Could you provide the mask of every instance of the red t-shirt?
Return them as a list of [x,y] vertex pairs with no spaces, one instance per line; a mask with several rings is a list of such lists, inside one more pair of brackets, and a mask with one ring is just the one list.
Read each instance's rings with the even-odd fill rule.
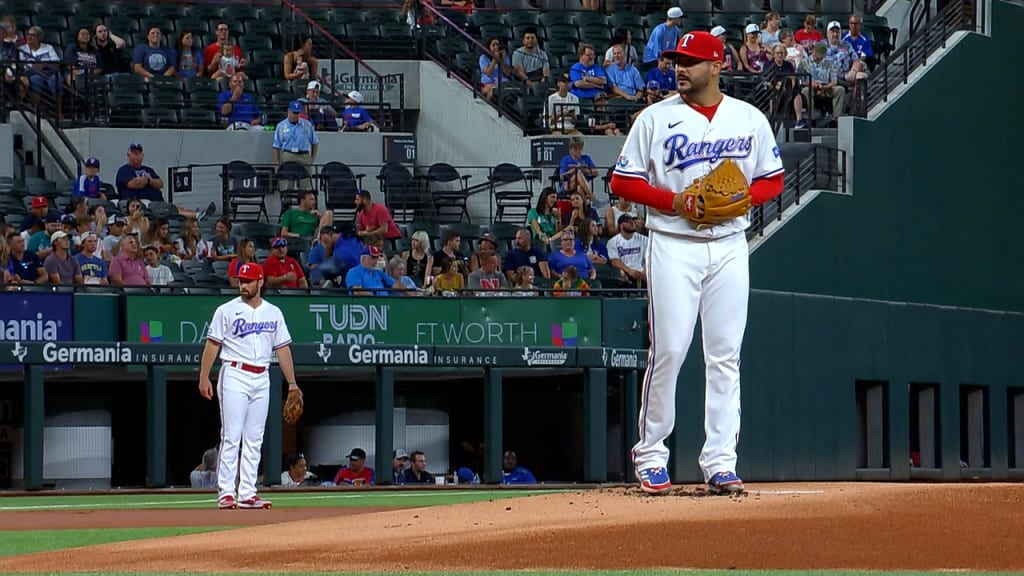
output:
[[[204,66],[209,67],[215,56],[220,50],[220,46],[216,41],[206,47],[203,54],[204,60]],[[240,47],[236,44],[233,49],[234,50],[234,54],[240,61],[243,57]]]
[[294,281],[286,282],[279,287],[288,288],[298,288],[300,279],[304,278],[304,274],[301,265],[293,257],[287,256],[283,261],[273,256],[266,259],[262,264],[264,272],[266,278],[284,276],[290,272],[294,272],[296,276]]
[[366,467],[359,473],[355,473],[349,467],[343,467],[337,474],[333,482],[337,485],[351,485],[356,486],[371,485],[375,484],[374,472],[372,468]]
[[377,228],[386,222],[387,226],[387,230],[384,237],[387,239],[394,239],[401,238],[401,233],[388,210],[383,204],[375,203],[371,205],[369,212],[360,211],[357,216],[357,223],[360,231],[364,231]]
[[824,41],[823,35],[818,30],[814,29],[809,33],[805,28],[802,28],[794,33],[794,39],[798,44],[813,43]]

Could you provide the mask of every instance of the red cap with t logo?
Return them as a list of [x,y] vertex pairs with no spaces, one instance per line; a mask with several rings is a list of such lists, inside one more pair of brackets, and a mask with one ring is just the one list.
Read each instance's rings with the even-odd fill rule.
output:
[[681,36],[675,50],[664,51],[661,56],[670,58],[687,57],[705,61],[722,61],[724,57],[724,47],[722,41],[708,32],[702,31],[690,31]]
[[264,279],[264,273],[262,267],[257,263],[249,262],[242,264],[238,271],[237,278],[242,280],[253,281]]

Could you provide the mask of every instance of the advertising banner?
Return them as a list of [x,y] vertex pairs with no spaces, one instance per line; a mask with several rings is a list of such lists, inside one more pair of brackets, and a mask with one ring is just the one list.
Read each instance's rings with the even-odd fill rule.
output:
[[381,75],[380,79],[363,67],[357,68],[354,60],[321,60],[321,76],[335,93],[344,94],[357,89],[363,96],[365,104],[376,104],[380,98],[379,85],[383,84],[383,100],[396,110],[403,101],[402,90],[404,86],[404,105],[407,110],[419,110],[419,61],[367,60],[368,64]]
[[[73,341],[73,294],[2,292],[0,296],[0,342],[61,341]],[[0,370],[21,369],[21,365],[0,364]]]
[[[353,345],[458,346],[551,347],[555,348],[585,346],[599,347],[602,343],[601,303],[599,299],[573,298],[544,299],[496,298],[436,299],[414,298],[372,298],[288,296],[273,298],[273,303],[281,308],[294,342]],[[227,301],[226,297],[193,295],[175,296],[128,295],[126,299],[126,337],[129,342],[158,343],[198,343],[204,341],[215,308]]]

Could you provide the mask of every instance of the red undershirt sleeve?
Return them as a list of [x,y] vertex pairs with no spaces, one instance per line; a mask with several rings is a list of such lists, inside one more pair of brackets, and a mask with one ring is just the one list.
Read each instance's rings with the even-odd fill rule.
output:
[[648,182],[641,178],[621,175],[613,173],[612,177],[609,183],[611,189],[615,194],[633,202],[670,213],[674,213],[673,202],[676,193],[652,187]]
[[761,205],[781,194],[784,187],[784,174],[780,173],[773,176],[756,180],[751,184],[750,189],[751,203],[756,206]]

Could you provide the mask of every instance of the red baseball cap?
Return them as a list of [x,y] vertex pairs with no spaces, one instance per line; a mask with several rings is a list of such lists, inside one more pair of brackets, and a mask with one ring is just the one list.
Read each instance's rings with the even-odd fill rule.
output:
[[35,196],[32,201],[32,209],[40,208],[44,208],[48,207],[48,201],[46,197],[42,196]]
[[236,277],[242,280],[255,281],[264,279],[264,273],[262,268],[258,263],[252,262],[242,264],[238,271]]
[[373,257],[379,257],[383,256],[383,252],[380,249],[373,245],[367,245],[363,247],[362,252],[363,255],[369,255]]
[[705,61],[724,61],[724,46],[720,39],[705,31],[692,31],[684,34],[680,39],[675,50],[667,50],[662,53],[661,57],[687,57]]

